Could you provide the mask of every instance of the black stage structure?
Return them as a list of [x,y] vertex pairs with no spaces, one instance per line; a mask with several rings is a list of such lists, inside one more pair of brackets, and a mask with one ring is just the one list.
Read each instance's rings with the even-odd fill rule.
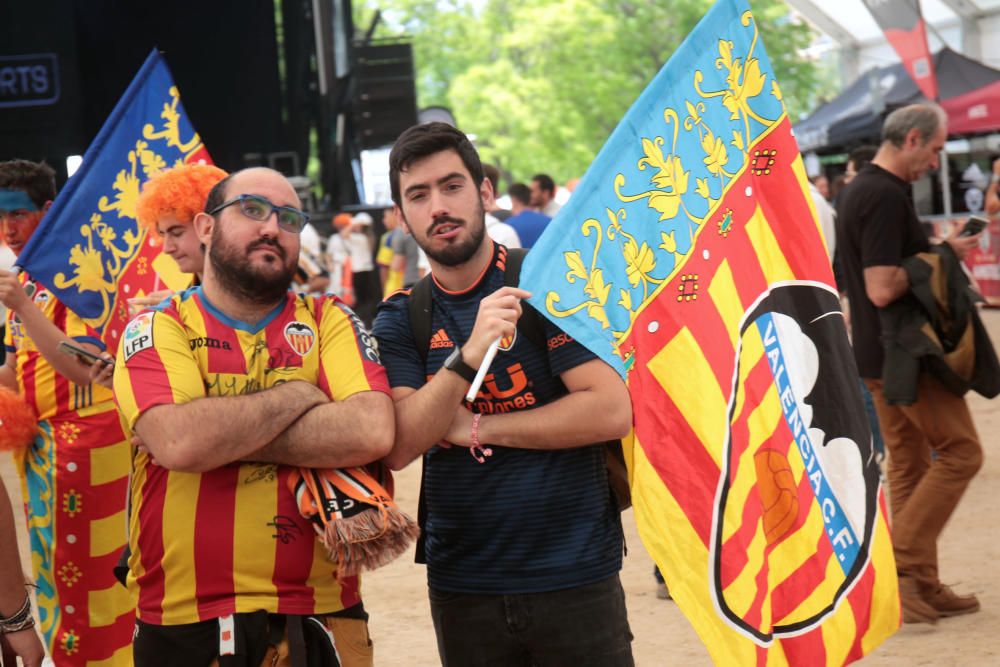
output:
[[319,183],[323,209],[338,209],[359,203],[358,160],[362,149],[386,145],[417,120],[412,51],[406,40],[371,41],[374,25],[356,31],[349,0],[174,0],[165,3],[146,0],[7,0],[0,5],[0,159],[21,158],[48,161],[65,181],[67,156],[82,155],[152,48],[162,51],[180,91],[187,112],[217,165],[228,170],[257,165],[273,166],[289,176],[304,175],[311,156],[320,162]]

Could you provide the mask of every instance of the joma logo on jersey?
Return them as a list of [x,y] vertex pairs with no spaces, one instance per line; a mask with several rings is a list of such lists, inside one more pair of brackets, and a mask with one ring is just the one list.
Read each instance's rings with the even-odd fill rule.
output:
[[200,348],[220,349],[225,350],[231,350],[231,344],[227,341],[221,341],[214,338],[200,337],[198,338],[194,338],[189,340],[190,349],[193,351]]
[[295,352],[301,356],[306,356],[312,349],[314,345],[316,336],[312,328],[304,322],[294,321],[287,324],[284,329],[284,335],[286,340]]

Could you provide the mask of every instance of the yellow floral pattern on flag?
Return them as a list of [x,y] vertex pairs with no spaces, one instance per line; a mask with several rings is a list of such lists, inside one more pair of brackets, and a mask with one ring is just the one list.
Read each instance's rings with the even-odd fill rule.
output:
[[48,215],[19,259],[21,267],[55,292],[56,296],[95,330],[113,351],[128,315],[126,300],[153,291],[162,279],[150,270],[160,249],[147,243],[147,231],[134,219],[143,183],[162,171],[188,162],[211,161],[200,138],[186,118],[179,93],[158,53],[152,53],[84,156],[81,168],[56,199]]
[[[728,217],[717,218],[715,210],[725,191],[749,161],[747,150],[754,140],[782,121],[783,113],[771,119],[750,104],[764,93],[767,78],[754,54],[758,39],[757,27],[750,12],[743,13],[740,23],[753,33],[748,50],[741,58],[734,53],[734,42],[719,38],[714,66],[724,74],[726,88],[704,91],[705,75],[696,69],[691,80],[691,93],[697,98],[684,100],[683,119],[674,107],[663,110],[663,119],[673,138],[668,147],[663,136],[641,137],[642,156],[636,162],[637,171],[648,172],[652,188],[631,195],[626,188],[629,180],[624,173],[615,174],[612,188],[621,205],[642,201],[657,214],[656,221],[667,228],[659,232],[660,243],[648,243],[629,230],[627,208],[606,208],[607,224],[589,217],[579,226],[584,237],[595,238],[592,252],[581,249],[564,252],[566,283],[584,282],[584,300],[571,305],[561,304],[565,290],[552,290],[546,293],[546,310],[552,317],[565,318],[584,311],[604,329],[611,329],[616,354],[623,359],[629,356],[617,348],[626,337],[637,315],[657,296],[659,288],[681,272],[700,230],[711,220],[720,234],[728,234]],[[743,131],[733,130],[729,145],[704,122],[708,103],[724,106],[731,120],[741,123]],[[617,244],[624,260],[624,273],[612,276],[598,266],[598,257],[604,242]],[[687,167],[693,154],[699,155],[706,176],[692,178],[692,171]],[[781,102],[776,82],[768,96],[771,102]],[[626,318],[608,316],[613,307],[627,312]],[[650,217],[636,214],[636,225],[649,224]],[[623,321],[627,326],[612,327],[612,321]],[[607,301],[610,293],[618,294],[617,300]],[[683,247],[678,241],[686,235]]]
[[[119,218],[135,219],[137,202],[142,182],[168,167],[167,162],[160,153],[165,148],[172,148],[187,154],[197,150],[202,146],[197,132],[187,139],[181,138],[178,89],[173,85],[169,90],[170,100],[165,104],[161,116],[163,123],[159,128],[150,123],[143,126],[143,136],[128,153],[129,168],[120,170],[113,181],[114,197],[101,196],[97,205],[98,212],[92,215],[89,222],[78,229],[85,243],[77,243],[70,250],[68,264],[73,267],[72,277],[68,277],[63,273],[56,274],[54,285],[60,289],[75,287],[78,292],[90,291],[100,294],[103,306],[101,316],[86,319],[101,324],[107,319],[116,294],[118,279],[144,239],[146,232],[137,225],[119,237],[114,227],[104,221],[102,214],[113,213]],[[146,258],[142,258],[144,275]]]

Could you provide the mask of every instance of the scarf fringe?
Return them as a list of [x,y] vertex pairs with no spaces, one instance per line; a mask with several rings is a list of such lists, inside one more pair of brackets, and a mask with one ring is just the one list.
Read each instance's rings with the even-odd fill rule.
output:
[[354,576],[365,570],[373,570],[388,564],[407,551],[420,533],[418,523],[395,506],[380,505],[371,507],[353,516],[332,521],[326,524],[321,539],[326,548],[329,560],[337,564],[339,577]]

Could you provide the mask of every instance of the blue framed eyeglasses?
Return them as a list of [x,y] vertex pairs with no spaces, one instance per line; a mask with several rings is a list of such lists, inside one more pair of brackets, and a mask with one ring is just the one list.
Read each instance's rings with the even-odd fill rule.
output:
[[277,214],[277,224],[281,229],[296,234],[300,233],[310,218],[306,213],[293,207],[275,205],[263,196],[248,194],[242,194],[224,203],[207,213],[214,215],[227,207],[238,203],[243,214],[250,219],[261,222],[267,221],[273,212]]

